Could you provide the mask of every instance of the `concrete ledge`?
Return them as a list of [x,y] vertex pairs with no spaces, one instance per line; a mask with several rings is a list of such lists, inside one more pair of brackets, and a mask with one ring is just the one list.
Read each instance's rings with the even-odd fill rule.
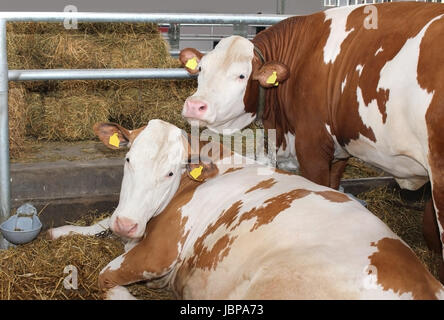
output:
[[372,189],[384,186],[389,186],[387,187],[393,188],[397,187],[397,183],[393,177],[377,177],[373,178],[369,178],[351,179],[342,180],[341,185],[346,193],[350,193],[354,195],[364,192],[366,192]]
[[101,160],[81,161],[61,161],[44,163],[16,164],[11,164],[11,199],[15,201],[42,200],[48,200],[78,197],[86,196],[90,197],[117,194],[120,192],[121,181],[123,176],[123,159],[99,159]]

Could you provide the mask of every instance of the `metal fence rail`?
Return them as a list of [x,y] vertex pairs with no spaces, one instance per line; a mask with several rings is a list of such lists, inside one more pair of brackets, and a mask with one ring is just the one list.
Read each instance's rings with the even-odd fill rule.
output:
[[276,23],[289,16],[281,15],[244,14],[208,14],[202,13],[194,14],[190,13],[180,14],[170,13],[166,14],[162,13],[110,13],[78,12],[0,12],[0,19],[4,19],[11,22],[62,22],[73,19],[79,22],[118,22],[141,23],[167,23],[190,24],[240,24],[271,25]]
[[31,81],[54,80],[102,80],[133,79],[187,79],[193,77],[184,69],[176,68],[163,69],[160,68],[156,69],[71,69],[68,71],[65,69],[53,69],[47,70],[43,69],[27,70],[8,70],[8,77],[10,81]]
[[[190,77],[184,69],[86,69],[26,70],[8,70],[7,57],[6,22],[55,22],[59,23],[68,21],[85,22],[104,22],[151,23],[176,25],[181,24],[207,24],[234,25],[234,34],[242,34],[248,25],[261,26],[269,26],[289,17],[284,15],[271,15],[215,14],[171,14],[155,13],[151,14],[143,13],[98,13],[76,12],[0,12],[0,222],[9,217],[11,208],[10,203],[9,127],[8,122],[8,81],[66,80],[94,80],[117,79],[184,79]],[[0,240],[0,247],[4,246]]]

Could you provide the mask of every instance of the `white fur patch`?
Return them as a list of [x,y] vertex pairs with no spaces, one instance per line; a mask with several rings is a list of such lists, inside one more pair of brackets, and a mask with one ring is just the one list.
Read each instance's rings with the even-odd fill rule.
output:
[[325,46],[323,50],[324,56],[324,64],[334,63],[341,50],[341,46],[343,42],[354,29],[346,30],[347,18],[350,13],[358,7],[356,6],[348,6],[346,7],[336,8],[325,11],[325,21],[331,20],[330,30],[330,34]]
[[122,286],[117,286],[110,289],[106,292],[106,300],[137,300],[134,296],[129,293],[128,289]]
[[113,271],[116,270],[120,269],[121,266],[124,260],[124,254],[122,254],[110,262],[101,272],[102,273],[107,270]]
[[359,74],[360,77],[363,69],[363,66],[362,65],[358,65],[356,68],[356,72],[357,70]]
[[297,171],[299,168],[299,163],[296,156],[295,136],[288,131],[284,136],[286,143],[286,147],[284,150],[283,145],[278,149],[276,156],[277,164],[280,169],[287,171]]

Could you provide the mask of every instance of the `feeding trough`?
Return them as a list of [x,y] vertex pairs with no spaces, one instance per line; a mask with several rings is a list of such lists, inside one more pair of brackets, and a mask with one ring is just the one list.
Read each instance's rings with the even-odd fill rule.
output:
[[0,226],[0,230],[4,238],[9,242],[16,245],[23,244],[27,243],[35,239],[40,232],[42,227],[42,224],[37,215],[37,210],[32,205],[27,203],[17,209],[17,213],[4,222]]

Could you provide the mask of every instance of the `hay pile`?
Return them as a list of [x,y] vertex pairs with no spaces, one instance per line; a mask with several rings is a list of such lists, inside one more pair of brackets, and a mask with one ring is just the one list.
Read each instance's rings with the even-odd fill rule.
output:
[[10,149],[10,157],[16,158],[20,156],[22,152],[23,145],[26,133],[26,121],[27,117],[26,110],[26,103],[25,99],[26,91],[24,87],[20,84],[10,83],[9,86],[9,129],[10,135],[9,139]]
[[[98,273],[112,260],[123,253],[123,246],[121,241],[115,237],[103,238],[87,237],[76,235],[53,241],[47,240],[42,233],[37,239],[30,243],[0,252],[0,299],[28,300],[69,299],[83,299],[92,300],[101,298],[101,292],[98,287]],[[160,290],[148,289],[144,284],[136,284],[129,287],[130,291],[140,299],[173,299],[172,293],[166,289]],[[64,288],[63,281],[68,274],[64,272],[64,268],[70,265],[75,266],[78,271],[78,290],[69,290]],[[86,225],[92,222],[92,218],[88,217],[75,223],[78,225]]]
[[381,187],[358,195],[357,197],[367,202],[367,208],[384,222],[399,236],[410,246],[418,257],[426,266],[437,279],[438,277],[438,264],[440,259],[439,255],[432,252],[428,249],[423,237],[422,228],[422,218],[425,204],[424,199],[416,202],[408,202],[401,198],[399,189],[393,190],[386,187]]
[[379,177],[384,175],[384,172],[381,170],[372,166],[357,158],[351,157],[348,161],[344,172],[341,179],[355,179],[360,178]]
[[[14,91],[10,91],[10,117],[24,119],[19,138],[15,136],[11,144],[18,151],[24,146],[24,136],[45,141],[79,141],[93,138],[92,125],[98,121],[114,121],[131,128],[138,127],[145,124],[152,118],[161,118],[183,128],[187,127],[179,114],[184,100],[195,88],[195,80],[179,81],[146,80],[120,81],[103,80],[105,81],[61,81],[23,82],[19,84],[22,94],[19,99],[13,97]],[[49,69],[64,68],[68,69],[115,68],[163,68],[180,67],[178,60],[171,58],[168,51],[168,46],[154,24],[92,23],[79,24],[78,30],[65,30],[61,24],[41,23],[8,23],[8,63],[10,69]],[[14,132],[11,127],[11,139]],[[22,114],[16,113],[20,108]]]

